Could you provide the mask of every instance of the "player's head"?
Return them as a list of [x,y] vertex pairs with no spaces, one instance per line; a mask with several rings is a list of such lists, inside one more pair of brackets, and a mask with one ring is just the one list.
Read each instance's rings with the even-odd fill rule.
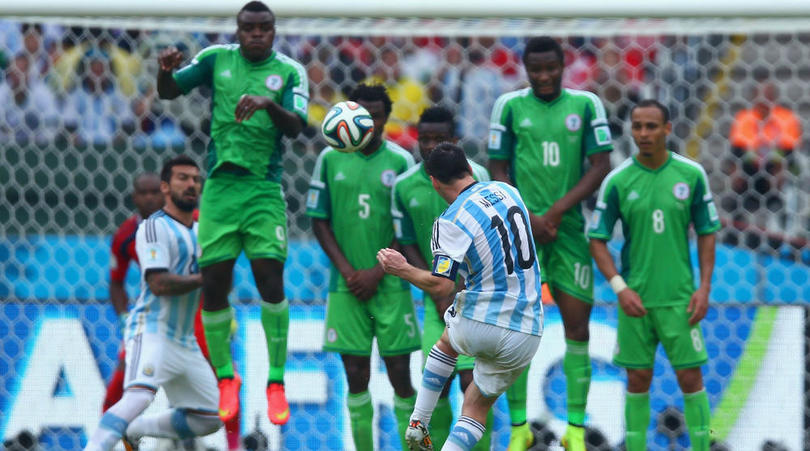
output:
[[425,164],[426,171],[430,176],[434,189],[449,203],[455,200],[459,192],[457,182],[462,181],[466,181],[473,182],[472,171],[463,149],[458,145],[448,142],[444,142],[437,145],[431,152]]
[[273,13],[267,5],[260,1],[251,1],[244,5],[237,15],[237,30],[236,35],[239,42],[242,55],[247,59],[254,62],[264,60],[270,55],[275,35],[275,17]]
[[164,206],[164,198],[160,189],[161,185],[159,176],[155,173],[147,172],[137,175],[133,180],[133,188],[132,199],[137,211],[142,218],[146,218]]
[[191,158],[185,155],[179,155],[165,162],[160,174],[161,182],[161,191],[166,199],[167,207],[174,207],[184,212],[192,212],[197,206],[201,188],[201,178],[199,168],[195,161]]
[[527,43],[522,57],[524,65],[532,90],[536,96],[546,101],[554,100],[561,92],[562,77],[564,65],[564,54],[561,46],[555,39],[545,36],[531,38]]
[[376,148],[380,143],[384,128],[392,109],[392,102],[384,86],[379,84],[367,84],[361,83],[355,87],[349,96],[349,100],[356,102],[362,106],[368,111],[372,118],[374,123],[374,133],[372,139],[366,147]]
[[631,110],[631,127],[632,135],[641,155],[647,156],[651,156],[658,152],[662,152],[666,150],[666,140],[671,130],[670,114],[668,108],[658,101],[653,99],[645,99],[636,104]]
[[456,125],[453,113],[448,108],[441,106],[434,106],[428,108],[421,113],[417,127],[419,150],[423,161],[427,161],[429,154],[439,143],[444,142],[456,143],[458,139],[455,133]]

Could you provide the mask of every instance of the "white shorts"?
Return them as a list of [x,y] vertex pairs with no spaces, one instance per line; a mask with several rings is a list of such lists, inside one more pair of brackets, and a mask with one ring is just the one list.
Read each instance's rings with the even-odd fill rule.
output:
[[489,397],[498,396],[507,390],[530,363],[536,353],[541,337],[496,326],[462,317],[458,312],[450,313],[455,310],[449,307],[444,316],[451,345],[457,353],[475,357],[473,380],[483,395]]
[[156,390],[162,386],[172,408],[183,408],[207,412],[218,413],[219,393],[213,370],[199,349],[194,350],[186,348],[158,334],[145,333],[138,335],[126,341],[126,367],[124,388],[128,388],[135,385],[147,386]]

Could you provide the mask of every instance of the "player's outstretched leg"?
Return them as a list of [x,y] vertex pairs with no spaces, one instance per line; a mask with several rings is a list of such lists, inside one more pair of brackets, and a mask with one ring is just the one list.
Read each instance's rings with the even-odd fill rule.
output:
[[217,413],[178,408],[159,414],[139,417],[130,424],[126,431],[126,436],[129,441],[137,443],[144,436],[184,440],[206,435],[216,432],[223,425]]
[[417,393],[414,409],[405,436],[406,441],[411,449],[433,449],[427,427],[430,423],[433,412],[442,391],[449,378],[454,372],[458,356],[450,355],[441,350],[439,344],[441,340],[429,351],[425,364],[421,385]]
[[131,422],[136,418],[147,408],[154,398],[155,394],[151,389],[137,387],[126,390],[120,401],[114,405],[102,416],[99,426],[93,433],[84,449],[86,451],[109,451],[124,437]]

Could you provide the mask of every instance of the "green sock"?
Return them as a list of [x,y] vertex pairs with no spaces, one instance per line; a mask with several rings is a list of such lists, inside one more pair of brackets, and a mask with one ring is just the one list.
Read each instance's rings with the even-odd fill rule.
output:
[[374,449],[372,428],[373,422],[373,407],[370,394],[367,390],[356,394],[348,393],[347,398],[347,406],[350,418],[352,435],[355,447],[357,451],[371,451]]
[[451,406],[448,398],[444,398],[440,397],[433,412],[429,426],[429,430],[434,448],[438,450],[442,447],[450,434],[450,430],[453,420],[453,415]]
[[414,410],[416,398],[415,394],[407,398],[402,398],[394,394],[394,413],[397,423],[398,432],[401,443],[402,449],[408,449],[408,445],[404,438],[405,434],[410,422],[410,416]]
[[509,411],[511,424],[515,426],[526,422],[527,418],[526,408],[527,396],[528,376],[529,366],[523,372],[506,392]]
[[647,448],[647,439],[646,435],[650,420],[650,405],[648,392],[640,393],[628,393],[626,395],[625,413],[626,427],[626,437],[625,442],[627,451],[645,451]]
[[588,350],[588,342],[577,341],[566,339],[566,352],[564,358],[563,367],[566,378],[567,390],[567,413],[569,423],[576,425],[585,425],[585,414],[587,398],[591,379],[591,363]]
[[230,347],[231,324],[233,320],[233,312],[230,306],[224,309],[216,311],[209,311],[203,310],[201,314],[205,337],[209,350],[209,354],[212,366],[214,367],[217,378],[226,378],[234,376],[234,372]]
[[691,449],[697,451],[708,451],[710,448],[710,408],[707,394],[704,388],[696,393],[684,394],[685,414],[685,418],[691,442]]
[[289,302],[285,299],[278,303],[261,302],[261,320],[265,335],[269,360],[269,370],[268,381],[273,382],[284,382],[284,371],[287,355],[287,346],[289,323]]
[[485,426],[486,428],[484,433],[481,438],[472,449],[472,451],[489,451],[491,448],[491,433],[493,429],[494,424],[494,420],[493,409],[491,408],[488,413]]

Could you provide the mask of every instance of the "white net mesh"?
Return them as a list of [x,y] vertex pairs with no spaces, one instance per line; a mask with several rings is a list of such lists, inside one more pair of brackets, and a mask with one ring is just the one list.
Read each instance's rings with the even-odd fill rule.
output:
[[[314,240],[303,212],[309,176],[322,143],[317,127],[327,108],[360,81],[373,79],[387,84],[395,104],[387,135],[407,148],[415,149],[414,125],[423,107],[439,102],[456,110],[463,144],[473,160],[486,163],[484,144],[492,105],[499,94],[526,85],[520,57],[526,36],[541,32],[560,37],[566,52],[565,86],[597,92],[607,107],[615,140],[614,165],[633,151],[627,123],[629,109],[639,98],[656,97],[672,108],[674,130],[669,145],[705,165],[725,223],[719,249],[713,297],[717,302],[704,326],[712,362],[705,369],[717,438],[735,449],[752,449],[771,439],[796,450],[803,446],[803,362],[779,370],[778,357],[803,355],[803,310],[795,307],[765,308],[760,305],[802,303],[810,299],[810,270],[807,141],[801,135],[809,126],[810,26],[802,20],[567,20],[281,19],[274,47],[306,65],[311,87],[310,125],[299,138],[286,142],[283,164],[292,244],[287,274],[288,296],[293,303],[293,338],[290,343],[292,380],[290,398],[294,408],[292,426],[282,431],[269,427],[260,400],[251,405],[242,429],[252,432],[255,418],[275,449],[351,449],[342,393],[345,389],[339,359],[319,352],[328,263]],[[202,89],[175,101],[160,101],[155,94],[156,54],[166,45],[177,45],[189,57],[207,45],[233,41],[234,21],[215,19],[38,18],[22,17],[0,20],[0,57],[6,74],[0,86],[0,187],[0,348],[0,436],[7,439],[29,429],[46,449],[79,449],[88,430],[95,427],[104,384],[116,362],[118,325],[108,304],[109,236],[133,210],[129,195],[133,174],[157,170],[165,158],[183,151],[204,162],[210,93]],[[596,377],[590,400],[589,420],[613,447],[622,441],[622,373],[609,364],[615,333],[615,299],[601,279],[597,287],[598,306],[593,327],[605,348],[592,344]],[[561,368],[561,334],[557,312],[550,308],[543,355],[537,357],[530,392],[530,417],[539,418],[558,436],[564,425],[564,379]],[[657,421],[657,415],[683,408],[673,374],[660,355],[653,398],[655,432],[650,433],[650,447],[680,449],[687,441],[682,422]],[[788,112],[779,126],[798,129],[797,137],[771,145],[731,130],[738,112],[759,103],[782,105],[799,119],[791,126]],[[246,325],[235,343],[244,369],[262,374],[248,362],[265,358],[250,339],[256,311],[247,301],[258,298],[244,261],[239,262],[234,295]],[[379,448],[396,448],[386,379],[377,374],[372,395],[379,404]],[[500,450],[508,434],[507,419],[500,404],[495,447]],[[772,431],[744,427],[775,415],[784,426]],[[788,374],[790,380],[778,390],[768,384],[769,371]]]

